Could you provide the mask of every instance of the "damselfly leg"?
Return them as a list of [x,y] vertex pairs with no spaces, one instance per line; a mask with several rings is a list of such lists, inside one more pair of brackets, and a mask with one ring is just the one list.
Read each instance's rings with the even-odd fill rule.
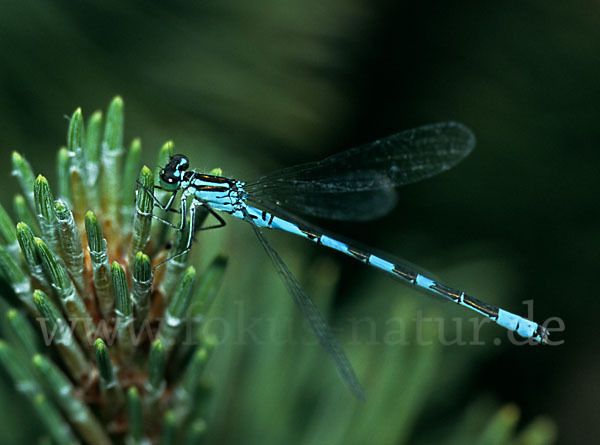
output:
[[[170,261],[185,254],[191,250],[194,240],[195,232],[220,228],[227,226],[225,220],[207,204],[195,198],[191,202],[188,216],[187,203],[187,196],[183,193],[180,200],[180,209],[174,209],[173,206],[177,194],[177,190],[172,193],[167,203],[163,205],[153,192],[138,181],[138,183],[153,199],[155,206],[166,212],[173,212],[181,215],[179,226],[171,223],[171,222],[152,214],[152,218],[183,234],[187,224],[187,220],[189,217],[189,229],[187,241],[184,248],[176,254],[169,257],[154,267],[153,271]],[[217,224],[204,227],[198,227],[197,209],[202,207],[217,220]]]
[[[187,253],[191,250],[196,232],[221,228],[226,226],[225,220],[211,208],[203,203],[193,200],[190,206],[189,215],[189,227],[188,238],[184,249],[176,254],[166,259],[157,265],[153,267],[153,271],[170,261]],[[218,223],[216,224],[204,227],[196,227],[197,222],[196,213],[198,208],[203,207],[208,213],[212,215],[217,219]],[[158,220],[169,225],[179,232],[183,234],[186,224],[186,216],[184,201],[182,201],[182,228],[173,225],[167,221],[158,218]]]

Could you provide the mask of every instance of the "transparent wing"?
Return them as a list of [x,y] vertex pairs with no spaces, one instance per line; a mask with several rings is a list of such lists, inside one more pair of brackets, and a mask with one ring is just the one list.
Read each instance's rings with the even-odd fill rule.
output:
[[253,202],[270,202],[289,210],[318,217],[341,220],[368,220],[381,216],[391,210],[396,200],[395,187],[415,182],[438,174],[453,167],[471,152],[475,144],[475,138],[470,129],[460,123],[446,122],[424,126],[401,132],[332,156],[320,161],[282,169],[246,184],[245,188]]
[[296,304],[311,327],[322,346],[327,352],[334,362],[337,370],[349,388],[359,399],[364,400],[365,398],[364,392],[356,376],[352,367],[341,346],[335,337],[321,314],[309,297],[305,293],[298,282],[292,274],[279,255],[273,248],[256,225],[251,224],[260,242],[275,266],[277,271]]

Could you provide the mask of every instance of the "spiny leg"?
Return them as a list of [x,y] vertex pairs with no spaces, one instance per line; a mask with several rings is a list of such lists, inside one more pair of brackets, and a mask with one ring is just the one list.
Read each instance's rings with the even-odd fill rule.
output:
[[165,208],[163,208],[159,201],[154,196],[154,200],[158,207],[165,211],[170,211],[176,213],[181,214],[181,218],[179,226],[174,225],[169,221],[159,217],[153,214],[152,218],[176,230],[182,232],[186,224],[186,197],[182,195],[180,209],[175,209],[171,208],[176,192],[171,196],[171,197]]
[[152,215],[152,218],[162,223],[163,224],[167,225],[167,226],[179,231],[180,230],[179,226],[177,226],[173,224],[169,221],[159,217],[155,215]]
[[[186,225],[187,219],[186,221],[187,215],[187,197],[184,193],[181,198],[180,210],[181,214],[180,223],[179,227],[177,230],[181,232],[183,231]],[[192,214],[191,218],[191,224],[194,225],[195,206],[193,201],[190,208],[190,213]]]
[[[190,206],[190,224],[188,238],[185,248],[180,252],[166,259],[153,268],[153,271],[165,264],[169,261],[185,254],[191,250],[194,239],[195,232],[199,231],[215,229],[224,227],[226,224],[225,220],[212,208],[204,203],[194,200]],[[195,228],[196,222],[196,210],[199,205],[203,207],[212,215],[217,219],[218,223],[210,226],[205,227]],[[182,233],[185,226],[185,222],[181,228],[174,227]],[[185,211],[185,205],[182,201],[182,210]],[[185,216],[182,216],[183,221],[185,221]],[[182,215],[186,214],[184,211]]]
[[198,228],[196,231],[201,231],[214,229],[221,228],[226,226],[226,221],[213,209],[209,206],[203,203],[199,205],[203,207],[218,221],[218,223],[210,226]]
[[[178,191],[178,190],[173,191],[167,203],[163,205],[154,194],[154,193],[138,180],[135,182],[140,186],[151,196],[156,206],[162,210],[166,212],[170,211],[174,211],[175,213],[179,213],[179,210],[171,210],[171,206],[172,206]],[[154,187],[162,190],[159,186]],[[137,195],[137,190],[136,193]]]
[[[156,215],[152,214],[152,218],[176,230],[181,231],[182,229],[181,223],[180,222],[180,226],[175,225],[169,221],[160,217]],[[182,214],[182,213],[181,209],[176,209],[170,208],[169,207],[168,212],[172,212],[178,214]]]
[[[157,216],[150,212],[149,213],[137,211],[138,214],[146,216],[150,216],[154,219],[162,223],[175,229],[179,228],[171,223],[171,222]],[[179,214],[182,213],[177,209],[169,208],[167,211]],[[158,200],[152,193],[151,195],[155,204],[155,205],[162,208],[162,206],[157,205]],[[137,200],[137,195],[138,191],[136,189],[135,194],[134,202],[138,201]],[[147,194],[151,192],[148,189],[144,187]],[[140,184],[139,182],[138,180],[138,184]]]

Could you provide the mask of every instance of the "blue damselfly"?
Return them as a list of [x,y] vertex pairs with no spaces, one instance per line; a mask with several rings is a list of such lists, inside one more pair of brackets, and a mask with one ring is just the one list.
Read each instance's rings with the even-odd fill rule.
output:
[[[298,218],[292,213],[301,213],[316,217],[350,221],[365,221],[381,216],[391,210],[395,202],[394,187],[418,181],[440,173],[454,166],[471,152],[475,144],[474,134],[460,123],[448,122],[424,126],[395,134],[332,156],[320,161],[283,169],[247,183],[221,176],[200,173],[189,169],[188,157],[174,154],[160,172],[160,188],[172,194],[165,205],[155,198],[156,205],[165,211],[175,211],[181,214],[179,226],[157,218],[183,232],[189,222],[188,238],[184,253],[191,249],[195,231],[226,226],[218,212],[224,212],[248,222],[282,278],[289,292],[323,346],[334,361],[339,372],[352,391],[359,397],[363,397],[362,389],[343,350],[320,313],[277,253],[263,235],[261,229],[279,229],[331,248],[388,273],[402,282],[463,306],[522,336],[543,343],[547,340],[547,331],[543,326],[495,306],[479,300],[428,277],[406,262],[390,255],[377,253],[356,243],[325,231]],[[196,213],[201,207],[216,218],[217,224],[199,228],[195,227]],[[174,206],[179,190],[181,192],[178,211]]]

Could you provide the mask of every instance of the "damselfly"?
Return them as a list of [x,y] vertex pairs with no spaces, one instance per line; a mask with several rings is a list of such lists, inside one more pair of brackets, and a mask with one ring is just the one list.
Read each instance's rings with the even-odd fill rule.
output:
[[[395,203],[394,187],[418,181],[442,172],[454,166],[471,152],[475,144],[474,134],[460,123],[447,122],[424,126],[395,134],[332,156],[320,161],[283,169],[247,183],[219,176],[190,171],[188,157],[179,154],[172,157],[160,172],[161,188],[172,194],[164,206],[153,194],[156,205],[165,211],[175,211],[182,214],[179,225],[173,225],[167,221],[160,220],[183,232],[189,219],[188,238],[184,253],[191,248],[195,231],[196,213],[202,207],[217,219],[218,223],[199,230],[226,226],[225,220],[216,212],[224,212],[248,222],[282,278],[288,290],[322,345],[331,357],[343,379],[358,397],[363,397],[363,391],[343,350],[320,313],[278,254],[265,238],[261,229],[278,229],[300,236],[348,255],[385,272],[405,283],[463,306],[522,336],[542,343],[547,340],[547,333],[544,327],[517,315],[474,298],[428,277],[406,262],[387,254],[380,254],[336,235],[328,233],[302,220],[289,211],[329,219],[364,221],[381,216],[389,211]],[[174,209],[175,198],[181,190],[179,211]]]

